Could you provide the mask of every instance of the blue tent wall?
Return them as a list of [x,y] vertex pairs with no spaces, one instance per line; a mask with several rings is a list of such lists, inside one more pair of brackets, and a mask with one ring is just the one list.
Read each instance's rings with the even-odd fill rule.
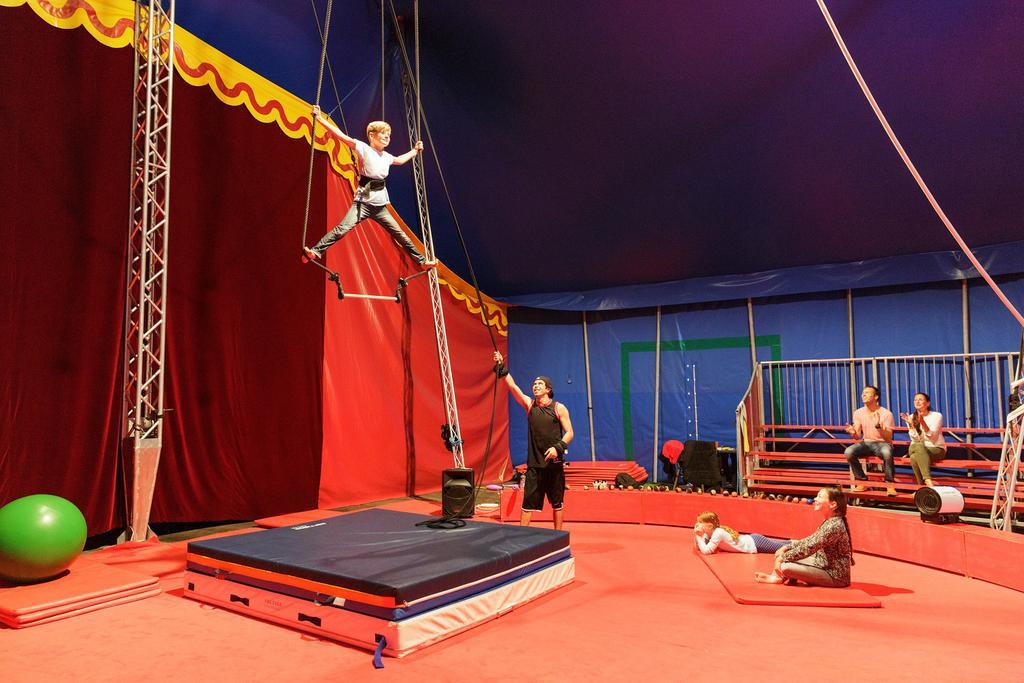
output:
[[[624,377],[622,366],[622,349],[624,344],[634,344],[654,341],[656,333],[654,309],[643,309],[636,311],[616,311],[595,313],[588,316],[589,326],[591,378],[594,412],[595,448],[599,458],[614,460],[627,459],[629,451],[645,447],[644,442],[650,439],[650,427],[623,421],[623,382],[628,387],[629,393],[642,409],[636,412],[650,415],[653,408],[653,363],[650,371],[633,373]],[[627,435],[631,435],[628,448],[626,444]]]
[[[972,352],[992,352],[1019,349],[1021,342],[1020,329],[1010,318],[1004,307],[986,284],[979,280],[971,280],[968,287],[970,344]],[[997,282],[1006,295],[1020,310],[1024,300],[1024,274],[1014,277],[996,278]]]
[[[845,292],[832,292],[818,295],[775,297],[756,301],[753,310],[755,332],[759,334],[778,335],[784,342],[781,348],[781,360],[793,360],[815,358],[843,358],[849,356],[847,301]],[[771,360],[768,348],[759,348],[757,357],[759,361]]]
[[854,355],[859,356],[915,355],[963,353],[962,300],[961,286],[954,283],[942,283],[903,291],[888,289],[855,292],[853,298],[854,340]]
[[[751,365],[746,301],[662,307],[659,440],[694,438],[698,422],[700,438],[735,446],[734,410],[749,382]],[[635,459],[650,470],[653,464],[656,309],[588,312],[596,459],[600,460]],[[944,282],[913,287],[900,286],[852,291],[854,355],[926,355],[963,352],[963,305],[961,284]],[[570,460],[590,460],[581,312],[545,311],[520,307],[510,309],[509,361],[524,390],[538,373],[552,376],[558,397],[570,411],[576,433]],[[752,299],[758,360],[785,359],[844,358],[850,356],[846,291]],[[1013,352],[1020,347],[1021,330],[982,280],[971,280],[968,287],[969,339],[971,352]],[[521,407],[510,403],[512,459],[517,463],[525,462],[526,429]],[[1024,275],[997,278],[1009,298],[1018,306],[1024,301]],[[696,374],[696,413],[692,388]]]
[[[535,309],[517,309],[516,314],[516,334],[509,334],[507,362],[511,373],[522,390],[530,397],[533,379],[540,375],[550,376],[557,389],[555,399],[566,406],[570,413],[576,441],[571,445],[569,459],[590,459],[590,435],[586,409],[587,401],[581,314]],[[508,403],[510,418],[510,446],[516,465],[526,461],[526,425],[524,409],[511,398]]]

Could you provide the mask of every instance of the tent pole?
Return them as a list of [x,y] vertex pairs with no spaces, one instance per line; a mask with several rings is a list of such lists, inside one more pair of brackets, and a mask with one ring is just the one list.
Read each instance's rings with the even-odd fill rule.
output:
[[587,409],[589,424],[591,462],[596,461],[595,440],[593,424],[593,411],[590,370],[589,349],[586,311],[582,312],[583,333],[585,366],[585,371],[587,394]]
[[656,310],[656,334],[655,357],[654,417],[653,422],[654,441],[653,445],[652,468],[652,481],[657,481],[657,469],[659,450],[658,446],[659,442],[659,422],[660,388],[661,369],[660,365],[661,353],[661,306],[659,305]]

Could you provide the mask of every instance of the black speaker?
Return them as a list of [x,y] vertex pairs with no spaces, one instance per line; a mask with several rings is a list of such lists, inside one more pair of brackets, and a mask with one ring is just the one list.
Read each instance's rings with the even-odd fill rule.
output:
[[442,471],[442,516],[447,517],[454,517],[467,518],[473,516],[475,507],[474,474],[473,470],[469,468],[453,468]]
[[689,440],[685,443],[682,457],[683,465],[683,477],[686,482],[707,488],[722,488],[723,482],[720,459],[716,442]]

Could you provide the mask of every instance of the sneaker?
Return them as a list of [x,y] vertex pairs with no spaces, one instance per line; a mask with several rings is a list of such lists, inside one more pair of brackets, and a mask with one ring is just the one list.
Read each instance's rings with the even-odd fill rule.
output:
[[853,492],[861,492],[865,491],[865,487],[863,486],[854,484],[850,486],[850,491]]
[[887,487],[887,496],[894,497],[899,495],[895,487],[891,485]]
[[320,254],[312,249],[307,247],[303,247],[303,251],[305,255],[308,260],[318,260],[321,258]]

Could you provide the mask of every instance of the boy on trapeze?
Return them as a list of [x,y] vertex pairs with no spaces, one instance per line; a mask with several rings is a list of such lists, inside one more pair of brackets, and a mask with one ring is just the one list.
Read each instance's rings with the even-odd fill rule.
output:
[[355,151],[360,176],[353,203],[340,223],[322,237],[313,248],[302,246],[308,259],[320,259],[329,248],[362,220],[370,217],[387,230],[404,250],[426,269],[436,265],[436,261],[428,261],[426,256],[419,251],[388,210],[389,198],[386,186],[386,179],[392,165],[403,165],[422,151],[423,143],[418,140],[412,150],[396,157],[384,151],[390,142],[391,130],[390,125],[382,121],[373,121],[367,127],[368,144],[347,135],[323,115],[319,107],[314,107],[312,113],[316,120]]

